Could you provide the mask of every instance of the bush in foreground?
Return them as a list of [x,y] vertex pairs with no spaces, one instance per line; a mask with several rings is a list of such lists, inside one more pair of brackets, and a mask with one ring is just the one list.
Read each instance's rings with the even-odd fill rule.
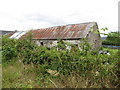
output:
[[[22,65],[25,66],[29,66],[32,64],[34,68],[24,71],[26,75],[30,72],[34,72],[36,76],[36,82],[42,87],[49,87],[49,83],[56,85],[51,79],[55,81],[58,80],[58,82],[66,83],[65,86],[66,87],[76,87],[71,85],[73,84],[68,83],[64,80],[63,79],[70,81],[69,78],[72,79],[71,76],[71,75],[75,77],[75,78],[79,78],[77,82],[74,83],[78,83],[80,79],[81,78],[85,80],[87,79],[89,83],[89,85],[85,87],[91,87],[92,84],[91,83],[97,84],[96,87],[119,87],[119,78],[117,72],[119,71],[117,65],[119,57],[116,52],[111,51],[111,55],[106,55],[97,54],[97,52],[94,56],[93,51],[92,51],[87,47],[85,48],[84,46],[83,50],[76,49],[75,45],[71,51],[65,50],[61,50],[57,51],[56,48],[51,48],[50,50],[47,48],[43,46],[38,47],[40,46],[35,45],[32,41],[28,39],[16,40],[5,37],[2,42],[3,42],[2,53],[3,51],[3,64],[7,62],[9,67],[10,64],[9,64],[12,60],[14,61],[13,63],[20,61],[18,60],[22,61]],[[60,74],[57,76],[52,76],[47,70],[49,69],[55,71]],[[11,79],[9,80],[8,78],[8,83],[10,83]],[[13,74],[11,75],[16,75],[16,79],[17,78],[17,74]],[[12,73],[10,70],[9,71],[9,73]],[[13,82],[15,78],[11,81]],[[6,82],[4,79],[4,83]],[[14,69],[16,67],[15,65]],[[18,64],[20,63],[15,63]],[[7,78],[2,78],[5,79]]]

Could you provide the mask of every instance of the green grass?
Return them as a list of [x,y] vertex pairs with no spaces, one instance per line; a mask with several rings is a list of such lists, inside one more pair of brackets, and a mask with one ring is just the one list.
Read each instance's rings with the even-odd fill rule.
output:
[[16,62],[12,64],[8,64],[8,65],[4,67],[4,64],[3,67],[3,74],[2,72],[3,78],[3,88],[17,88],[15,87],[20,88],[30,88],[35,87],[35,73],[34,72],[30,72],[28,71],[33,69],[32,66],[28,65],[30,66],[23,65],[23,64],[19,62]]

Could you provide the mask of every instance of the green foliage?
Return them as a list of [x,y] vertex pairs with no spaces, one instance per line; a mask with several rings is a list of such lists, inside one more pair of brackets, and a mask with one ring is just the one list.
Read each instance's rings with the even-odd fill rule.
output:
[[80,44],[80,46],[83,52],[84,51],[87,55],[87,52],[90,52],[91,48],[91,47],[86,38],[84,38],[80,41],[84,42]]
[[[99,29],[97,29],[94,31],[93,27],[89,30],[92,32],[98,34],[105,35],[109,35],[104,32],[108,30],[108,28],[107,27]],[[99,31],[103,31],[104,33],[99,32]]]
[[8,61],[7,62],[12,60],[14,58],[19,56],[20,55],[18,54],[23,55],[29,56],[25,54],[29,54],[27,52],[31,51],[29,50],[33,50],[33,48],[37,45],[33,44],[33,42],[31,41],[31,37],[30,33],[27,37],[20,40],[12,39],[7,38],[9,37],[3,36],[2,41],[2,48],[3,62],[6,61],[4,62]]
[[120,43],[119,33],[118,32],[113,32],[109,33],[106,39],[107,40],[105,40],[101,43],[104,45],[115,45],[120,46],[120,45],[119,41]]
[[16,44],[17,41],[13,39],[9,39],[8,37],[3,37],[2,40],[3,38],[2,43],[2,48],[3,62],[5,61],[3,60],[7,61],[11,61],[12,58],[16,57],[18,52],[17,49],[17,42]]
[[57,45],[58,49],[65,49],[65,43],[61,40],[59,40]]
[[[8,37],[3,37],[3,41],[2,39],[3,45],[2,49],[3,55],[3,63],[13,60],[15,57],[22,59],[23,63],[27,65],[28,64],[32,64],[36,65],[37,69],[37,71],[36,71],[38,76],[37,80],[41,80],[45,75],[46,80],[48,80],[49,76],[51,76],[47,71],[47,69],[54,70],[60,73],[58,74],[66,76],[70,75],[71,72],[74,72],[84,77],[91,75],[95,81],[95,82],[104,81],[105,78],[110,77],[114,77],[114,79],[110,78],[110,80],[115,82],[117,79],[117,77],[112,73],[116,73],[117,68],[116,65],[117,61],[118,63],[118,58],[120,58],[120,57],[115,54],[111,52],[111,55],[105,55],[97,54],[93,55],[93,51],[91,51],[91,47],[90,46],[85,39],[83,39],[83,43],[79,46],[81,46],[81,50],[79,50],[75,45],[71,45],[73,46],[71,50],[69,51],[65,50],[65,49],[57,51],[56,48],[52,48],[49,50],[44,46],[38,46],[34,44],[31,40],[31,37],[30,37],[26,39],[17,40],[6,38]],[[65,48],[64,43],[60,41],[57,47],[60,48]],[[37,82],[40,83],[42,82]],[[40,75],[41,77],[39,77]],[[49,81],[45,81],[47,82]],[[41,83],[40,85],[42,85]],[[42,73],[42,76],[41,75]]]

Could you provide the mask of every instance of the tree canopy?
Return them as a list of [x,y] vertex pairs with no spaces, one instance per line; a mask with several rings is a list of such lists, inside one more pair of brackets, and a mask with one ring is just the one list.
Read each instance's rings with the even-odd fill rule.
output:
[[109,33],[105,41],[104,39],[102,43],[104,45],[115,45],[120,46],[120,39],[119,32],[112,32],[110,33]]

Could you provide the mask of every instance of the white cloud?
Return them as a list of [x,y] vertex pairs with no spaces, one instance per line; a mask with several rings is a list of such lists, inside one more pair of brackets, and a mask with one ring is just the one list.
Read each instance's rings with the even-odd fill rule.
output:
[[118,1],[120,0],[0,0],[0,30],[17,30],[27,30],[33,28],[33,29],[47,27],[58,25],[69,24],[75,23],[90,22],[94,21],[98,22],[98,24],[99,28],[108,27],[109,31],[118,30]]

